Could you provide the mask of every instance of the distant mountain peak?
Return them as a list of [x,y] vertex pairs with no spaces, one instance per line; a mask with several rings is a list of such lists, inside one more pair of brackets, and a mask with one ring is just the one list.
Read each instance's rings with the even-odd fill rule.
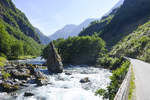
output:
[[59,38],[65,38],[65,39],[69,37],[70,36],[77,36],[82,30],[84,28],[88,27],[88,25],[93,21],[97,19],[90,18],[88,19],[85,20],[85,21],[78,25],[70,24],[66,25],[61,29],[60,29],[50,36],[48,37],[52,40],[55,40]]

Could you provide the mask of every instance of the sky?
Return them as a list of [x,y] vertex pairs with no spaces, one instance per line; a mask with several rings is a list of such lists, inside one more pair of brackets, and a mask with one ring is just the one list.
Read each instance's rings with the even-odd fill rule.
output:
[[112,8],[119,0],[12,0],[18,9],[25,13],[25,14],[33,26],[34,26],[41,30],[45,35],[49,36],[59,29],[63,28],[65,25],[70,24],[74,24],[78,25],[88,18],[100,18]]

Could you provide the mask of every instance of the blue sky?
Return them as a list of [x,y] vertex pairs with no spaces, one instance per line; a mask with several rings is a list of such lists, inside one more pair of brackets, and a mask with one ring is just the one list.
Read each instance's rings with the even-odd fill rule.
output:
[[19,8],[22,12],[24,12],[30,21],[32,25],[40,29],[44,34],[48,36],[55,32],[56,30],[61,29],[64,25],[69,24],[74,24],[78,25],[79,24],[85,20],[89,18],[101,18],[101,16],[108,12],[119,0],[13,0],[13,1],[18,9]]

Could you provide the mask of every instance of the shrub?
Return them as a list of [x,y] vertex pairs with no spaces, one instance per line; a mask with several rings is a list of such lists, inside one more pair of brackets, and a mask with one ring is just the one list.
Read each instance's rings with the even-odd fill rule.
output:
[[97,66],[101,66],[105,68],[110,68],[108,69],[114,70],[118,68],[119,66],[120,68],[120,66],[125,59],[122,57],[117,58],[119,57],[111,57],[111,56],[107,54],[103,54],[102,56],[101,54],[97,60]]
[[110,77],[111,81],[110,85],[107,87],[107,90],[100,89],[96,91],[96,94],[99,95],[104,96],[102,97],[110,100],[113,100],[115,96],[119,89],[119,88],[123,81],[125,77],[129,67],[130,63],[129,61],[123,61],[119,68],[117,68],[117,69],[112,71],[112,76]]

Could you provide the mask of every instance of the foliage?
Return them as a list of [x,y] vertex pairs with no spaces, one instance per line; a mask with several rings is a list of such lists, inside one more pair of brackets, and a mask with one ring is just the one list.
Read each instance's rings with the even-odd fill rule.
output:
[[22,60],[29,59],[36,58],[36,56],[30,56],[32,55],[28,56],[19,56],[18,59]]
[[[100,38],[96,36],[83,36],[81,37],[69,37],[69,38],[65,40],[63,39],[59,39],[56,41],[54,41],[54,43],[57,49],[58,49],[58,53],[61,55],[63,62],[63,63],[68,64],[95,64],[97,58],[99,53],[101,53],[101,54],[105,52],[105,42]],[[44,49],[43,54],[43,58],[47,59],[47,57],[48,53],[47,55],[49,49],[49,45]]]
[[98,20],[91,22],[91,24],[86,28],[81,31],[79,35],[80,36],[90,35],[90,36],[96,33],[96,34],[100,35],[101,33],[101,32],[106,25],[110,23],[113,17],[113,15],[111,15],[106,17],[105,17],[100,20]]
[[11,76],[10,75],[10,74],[5,72],[4,70],[4,66],[5,66],[7,60],[5,59],[7,58],[1,57],[0,58],[0,69],[2,70],[0,70],[3,78],[6,79]]
[[3,67],[5,64],[7,60],[3,57],[0,57],[0,67]]
[[[90,36],[94,34],[95,32],[105,41],[107,46],[106,47],[110,49],[115,45],[122,39],[126,36],[128,35],[135,30],[138,26],[143,24],[147,21],[150,20],[150,12],[149,14],[150,8],[150,0],[125,0],[122,6],[116,9],[116,12],[115,9],[113,14],[113,12],[104,18],[109,18],[109,16],[114,16],[108,20],[108,23],[98,22],[97,21],[92,24],[88,27],[83,30],[80,34],[80,36],[90,35]],[[101,19],[101,21],[103,20],[105,19]]]
[[112,55],[119,55],[126,56],[130,57],[135,58],[149,62],[150,62],[150,55],[149,57],[150,53],[150,21],[146,23],[145,24],[140,26],[133,32],[129,35],[127,36],[122,40],[115,46],[113,48],[111,52]]
[[14,6],[11,0],[2,0],[4,1],[0,1],[0,11],[1,9],[0,16],[1,16],[0,19],[0,56],[4,56],[8,58],[9,59],[17,58],[20,56],[29,55],[33,55],[37,56],[40,55],[42,46],[38,44],[39,40],[37,35],[33,27],[29,22],[24,14]]
[[1,72],[2,74],[2,78],[6,80],[7,79],[11,76],[11,75],[3,70]]
[[97,95],[102,96],[104,96],[106,92],[106,90],[104,89],[100,89],[95,92],[96,97]]
[[[2,0],[4,1],[0,1],[0,7],[1,11],[0,13],[1,17],[0,19],[1,19],[6,23],[12,26],[12,27],[17,29],[24,33],[25,35],[30,37],[37,41],[38,42],[39,42],[39,38],[36,32],[35,33],[35,28],[31,25],[24,13],[23,13],[18,9],[17,9],[11,0]],[[11,32],[9,29],[7,30]]]
[[98,95],[102,95],[104,99],[105,98],[108,98],[109,100],[113,100],[115,96],[115,95],[118,91],[118,90],[124,79],[128,70],[130,63],[129,61],[123,61],[120,67],[115,70],[112,71],[112,76],[110,77],[111,81],[110,85],[107,87],[107,90],[103,90],[101,89],[97,90],[96,94]]
[[119,68],[123,61],[124,61],[126,60],[122,57],[114,57],[107,54],[102,54],[104,55],[99,55],[99,58],[97,60],[97,66],[100,66],[101,68],[101,66],[105,68],[110,68],[108,69],[114,70],[118,68]]

